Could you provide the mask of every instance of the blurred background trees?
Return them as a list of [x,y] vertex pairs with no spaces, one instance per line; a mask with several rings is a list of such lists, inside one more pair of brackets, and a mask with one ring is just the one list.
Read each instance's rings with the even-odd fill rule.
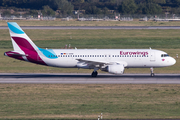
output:
[[[28,12],[33,13],[34,11],[32,10],[41,10],[43,14],[48,15],[55,15],[55,11],[58,11],[59,14],[70,14],[74,13],[72,11],[84,10],[85,12],[83,13],[88,14],[112,14],[116,13],[125,14],[163,14],[167,12],[174,14],[180,14],[180,0],[0,0],[0,8],[2,9],[6,9],[10,8],[17,9],[21,8],[22,9],[31,10]],[[8,11],[4,11],[5,13],[10,14]]]

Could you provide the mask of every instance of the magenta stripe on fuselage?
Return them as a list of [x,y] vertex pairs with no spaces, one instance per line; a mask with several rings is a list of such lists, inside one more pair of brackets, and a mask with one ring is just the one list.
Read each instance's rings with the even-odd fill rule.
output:
[[25,57],[29,60],[28,61],[39,64],[46,65],[46,63],[41,59],[36,51],[33,47],[26,39],[18,37],[12,37],[12,38],[17,44],[21,49],[23,52],[24,50],[24,52],[27,56]]

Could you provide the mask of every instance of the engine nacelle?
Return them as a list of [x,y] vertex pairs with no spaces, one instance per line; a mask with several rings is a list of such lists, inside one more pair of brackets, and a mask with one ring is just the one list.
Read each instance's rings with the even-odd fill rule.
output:
[[107,69],[109,73],[116,74],[123,74],[124,72],[124,65],[122,64],[115,64],[113,65],[108,65]]

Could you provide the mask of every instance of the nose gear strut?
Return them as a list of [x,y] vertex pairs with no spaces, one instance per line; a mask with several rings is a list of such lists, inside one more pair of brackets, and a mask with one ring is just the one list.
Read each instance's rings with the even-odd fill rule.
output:
[[153,67],[150,68],[151,72],[151,77],[153,77],[154,76]]

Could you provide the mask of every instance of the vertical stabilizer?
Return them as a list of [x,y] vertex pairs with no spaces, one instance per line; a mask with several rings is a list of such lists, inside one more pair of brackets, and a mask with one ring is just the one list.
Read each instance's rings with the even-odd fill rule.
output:
[[20,27],[16,22],[8,22],[8,24],[7,22],[8,26],[10,34],[10,35],[12,42],[14,50],[15,51],[23,51],[28,49],[29,50],[34,50],[38,49],[37,47],[32,41]]
[[38,52],[40,48],[38,48],[26,34],[20,27],[16,22],[9,22],[6,24],[8,24],[10,35],[12,42],[14,50],[14,51],[5,52],[4,55],[15,58],[20,60],[24,60],[30,62],[36,63],[39,64],[46,65],[46,63],[42,60],[40,54],[39,56]]

